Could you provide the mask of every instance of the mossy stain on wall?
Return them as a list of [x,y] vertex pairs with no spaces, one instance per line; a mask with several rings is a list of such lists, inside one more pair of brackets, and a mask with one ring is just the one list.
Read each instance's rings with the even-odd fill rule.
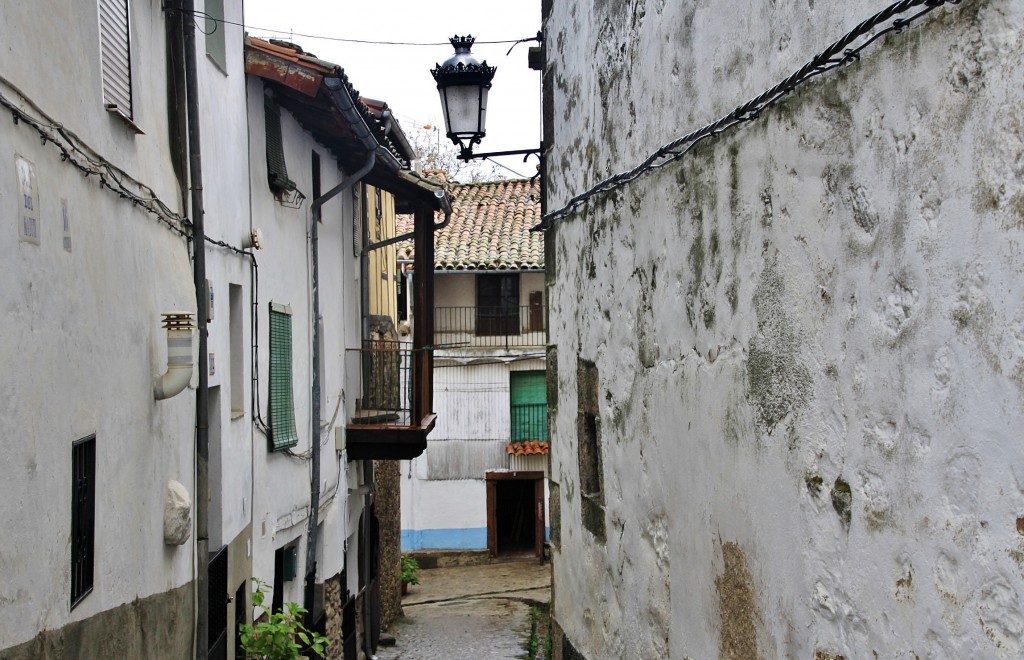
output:
[[756,411],[759,424],[770,433],[784,418],[804,405],[810,396],[811,382],[810,372],[801,360],[800,338],[795,325],[789,316],[789,306],[785,300],[785,284],[775,262],[770,262],[764,270],[754,294],[754,305],[757,317],[758,332],[750,341],[747,365],[747,381],[749,398]]

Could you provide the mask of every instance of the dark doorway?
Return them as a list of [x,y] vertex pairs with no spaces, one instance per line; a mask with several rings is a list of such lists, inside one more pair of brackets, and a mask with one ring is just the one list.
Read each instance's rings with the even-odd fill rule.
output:
[[533,508],[533,483],[529,481],[506,481],[496,483],[496,529],[498,548],[498,553],[502,555],[532,555],[535,544],[535,516]]
[[521,556],[542,558],[545,528],[543,501],[544,492],[543,472],[489,472],[487,477],[488,533],[488,547],[492,556]]

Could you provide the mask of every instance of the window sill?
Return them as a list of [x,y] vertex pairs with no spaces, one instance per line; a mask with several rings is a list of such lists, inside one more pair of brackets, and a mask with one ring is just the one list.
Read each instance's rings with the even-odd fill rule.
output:
[[106,111],[120,120],[133,132],[137,135],[145,135],[145,132],[126,114],[115,104],[105,104],[104,107]]
[[232,409],[230,415],[230,419],[233,421],[245,417],[245,410],[240,410]]
[[226,77],[229,75],[226,67],[226,63],[223,63],[220,61],[213,55],[208,52],[206,54],[207,59]]

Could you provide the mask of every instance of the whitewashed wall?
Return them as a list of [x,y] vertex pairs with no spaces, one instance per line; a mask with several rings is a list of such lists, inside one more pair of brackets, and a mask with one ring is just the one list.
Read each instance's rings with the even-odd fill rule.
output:
[[[167,481],[177,480],[193,493],[194,389],[159,403],[153,399],[153,378],[166,369],[166,342],[160,312],[196,309],[187,244],[151,217],[62,161],[57,147],[43,143],[25,123],[14,124],[6,109],[0,128],[0,258],[4,266],[0,302],[6,329],[0,336],[0,426],[4,431],[5,458],[0,464],[0,478],[6,493],[0,512],[0,648],[6,648],[128,603],[176,589],[192,580],[193,539],[180,547],[163,544],[163,504]],[[138,134],[102,107],[96,3],[43,2],[3,4],[0,8],[0,38],[6,51],[0,74],[51,117],[81,137],[101,156],[150,186],[173,209],[180,212],[180,190],[170,166],[166,130],[166,87],[163,75],[135,77],[136,123],[146,134]],[[70,612],[71,443],[95,433],[97,456],[94,591]],[[165,70],[163,24],[158,6],[134,2],[132,16],[138,70]],[[34,163],[40,233],[38,245],[19,241],[18,222],[22,199],[15,170],[16,154]],[[8,85],[0,83],[2,93],[36,118],[40,115]],[[63,203],[70,221],[71,252],[64,250]]]
[[[1020,429],[1024,420],[1024,288],[1021,283],[1024,176],[1022,168],[1024,5],[1007,0],[989,0],[938,9],[923,25],[879,41],[855,65],[804,88],[756,122],[696,150],[690,156],[584,208],[549,233],[551,342],[557,346],[558,406],[554,418],[552,477],[561,512],[554,561],[554,616],[575,648],[588,658],[631,657],[970,657],[1017,658],[1024,650],[1024,488]],[[550,210],[604,177],[631,167],[659,146],[716,118],[776,83],[885,3],[805,2],[739,3],[633,1],[624,3],[555,0],[546,24],[554,139],[547,189]],[[601,544],[581,524],[577,445],[577,359],[596,363],[607,541]]]
[[[254,158],[250,171],[253,225],[262,229],[266,246],[256,255],[260,261],[258,363],[260,374],[260,397],[264,420],[268,411],[269,360],[268,305],[271,301],[292,306],[293,378],[296,423],[300,442],[292,451],[303,454],[311,447],[312,312],[311,263],[308,235],[312,194],[311,152],[316,149],[321,159],[321,190],[329,190],[344,177],[329,152],[312,139],[286,110],[282,110],[282,133],[288,175],[308,198],[300,209],[287,208],[276,201],[268,186],[265,158]],[[348,491],[344,470],[349,465],[335,449],[335,427],[343,427],[354,411],[354,398],[345,394],[356,390],[354,376],[346,374],[346,348],[359,346],[359,297],[352,246],[352,195],[344,192],[324,205],[319,229],[320,301],[324,332],[321,419],[321,499],[328,504],[324,512],[318,564],[318,579],[330,578],[344,568],[343,545],[358,517],[346,517]],[[253,517],[253,573],[270,583],[274,573],[274,550],[299,541],[299,576],[304,575],[306,538],[310,509],[309,462],[278,452],[268,452],[266,437],[258,431],[254,438],[253,480],[256,484]],[[251,153],[265,154],[263,84],[252,77],[248,82]],[[285,601],[302,602],[302,577],[285,584]]]

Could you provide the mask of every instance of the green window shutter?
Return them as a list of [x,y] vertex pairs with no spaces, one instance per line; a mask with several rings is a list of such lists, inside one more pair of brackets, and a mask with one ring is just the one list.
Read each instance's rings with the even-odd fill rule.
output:
[[510,392],[512,427],[511,441],[515,442],[527,440],[548,440],[547,430],[546,375],[544,371],[523,371],[510,373]]
[[269,371],[270,389],[270,399],[268,424],[270,428],[269,440],[271,452],[295,446],[298,441],[294,412],[292,364],[292,321],[290,311],[287,307],[271,303],[270,315],[270,367]]

